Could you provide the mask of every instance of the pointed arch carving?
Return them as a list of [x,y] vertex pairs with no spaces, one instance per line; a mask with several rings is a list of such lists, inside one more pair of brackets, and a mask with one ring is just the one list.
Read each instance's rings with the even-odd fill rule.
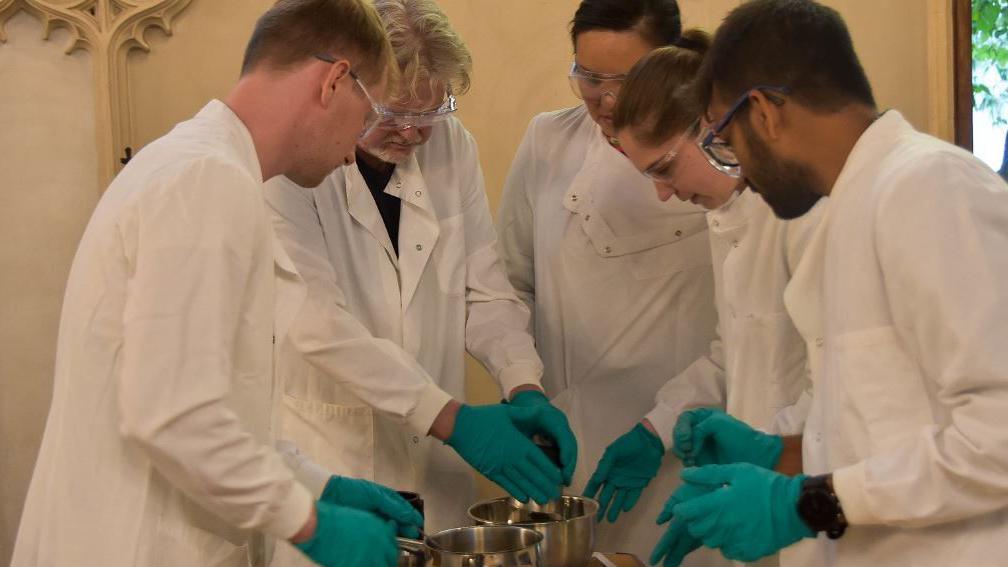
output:
[[69,41],[65,48],[67,55],[79,49],[88,50],[93,56],[99,181],[99,187],[105,188],[121,167],[120,157],[127,146],[131,146],[133,116],[127,68],[127,54],[134,49],[149,51],[150,47],[145,38],[145,32],[152,27],[159,28],[170,37],[174,20],[193,0],[0,0],[0,43],[6,43],[4,24],[16,13],[24,11],[40,20],[43,28],[43,38],[48,39],[55,28],[64,28],[69,34]]

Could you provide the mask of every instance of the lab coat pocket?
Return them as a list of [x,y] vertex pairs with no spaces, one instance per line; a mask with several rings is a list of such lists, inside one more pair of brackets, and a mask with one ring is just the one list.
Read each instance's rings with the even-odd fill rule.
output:
[[439,220],[439,234],[436,247],[433,252],[433,260],[435,264],[439,286],[442,292],[449,295],[461,295],[465,292],[466,276],[465,268],[466,262],[466,253],[463,214],[454,216]]
[[198,565],[210,567],[247,567],[253,563],[248,544],[235,545],[229,538],[238,540],[247,539],[248,535],[241,535],[231,527],[226,530],[234,532],[225,537],[202,528],[196,524],[201,524],[200,517],[210,517],[207,512],[198,511],[195,519],[184,512],[185,507],[171,507],[163,513],[157,529],[158,535],[149,548],[141,549],[140,555],[147,558],[139,564],[155,567],[176,567],[186,565]]
[[842,334],[837,337],[835,352],[826,362],[835,373],[836,387],[844,403],[840,407],[842,423],[838,424],[841,431],[848,431],[854,449],[859,455],[887,452],[918,433],[922,427],[933,423],[930,401],[917,365],[909,358],[892,325]]
[[288,394],[284,396],[283,434],[281,438],[294,442],[305,455],[334,474],[369,479],[374,479],[374,416],[369,406],[343,406],[325,402],[298,398]]

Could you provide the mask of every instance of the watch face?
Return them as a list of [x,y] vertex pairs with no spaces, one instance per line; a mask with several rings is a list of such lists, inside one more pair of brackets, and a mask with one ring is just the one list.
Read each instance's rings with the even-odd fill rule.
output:
[[827,490],[818,488],[807,488],[801,495],[798,501],[798,513],[810,528],[816,531],[824,531],[833,526],[837,519],[838,511],[836,504]]

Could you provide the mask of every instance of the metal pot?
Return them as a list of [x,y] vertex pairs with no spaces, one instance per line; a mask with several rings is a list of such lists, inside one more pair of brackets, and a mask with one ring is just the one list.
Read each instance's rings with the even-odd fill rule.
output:
[[543,539],[543,535],[531,529],[514,526],[471,526],[446,530],[426,537],[423,542],[398,537],[400,548],[398,567],[417,567],[421,565],[433,567],[541,567],[539,546]]
[[545,505],[522,504],[508,497],[482,501],[469,508],[468,514],[478,525],[515,525],[534,529],[544,536],[540,548],[544,565],[551,567],[583,567],[587,565],[594,550],[596,519],[599,504],[590,498],[571,496],[563,496]]

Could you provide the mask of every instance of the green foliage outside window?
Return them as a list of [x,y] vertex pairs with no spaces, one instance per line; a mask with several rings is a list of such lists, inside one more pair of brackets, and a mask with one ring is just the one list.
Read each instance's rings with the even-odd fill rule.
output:
[[[973,87],[975,108],[992,116],[996,125],[1008,125],[1008,0],[973,0],[972,11],[973,35]],[[1001,78],[997,81],[991,81],[994,76]]]

